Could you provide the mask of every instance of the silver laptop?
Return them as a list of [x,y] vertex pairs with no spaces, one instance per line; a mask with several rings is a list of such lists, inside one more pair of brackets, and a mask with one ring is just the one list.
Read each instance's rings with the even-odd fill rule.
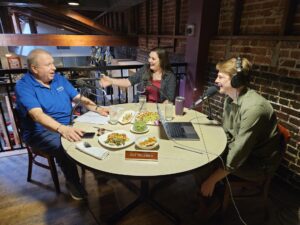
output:
[[173,140],[200,140],[200,139],[191,122],[167,122],[161,112],[159,105],[157,103],[157,109],[158,113],[162,126],[161,126],[168,139]]

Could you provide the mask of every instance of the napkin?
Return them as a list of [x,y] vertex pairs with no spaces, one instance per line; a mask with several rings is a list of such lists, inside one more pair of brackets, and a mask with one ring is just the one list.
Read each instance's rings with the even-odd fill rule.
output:
[[109,155],[109,151],[106,150],[102,148],[98,147],[92,147],[89,143],[85,142],[80,142],[75,145],[76,149],[80,150],[82,152],[92,156],[98,159],[102,159],[101,160],[105,158]]

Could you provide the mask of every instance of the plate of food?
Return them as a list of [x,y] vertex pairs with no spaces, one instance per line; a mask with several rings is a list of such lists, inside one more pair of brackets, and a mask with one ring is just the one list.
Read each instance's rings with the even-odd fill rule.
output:
[[119,124],[120,123],[124,125],[127,124],[131,122],[135,115],[135,111],[131,110],[128,110],[124,112],[121,116],[119,120]]
[[135,120],[136,121],[143,121],[147,124],[150,125],[154,125],[159,120],[159,116],[157,112],[152,112],[144,111],[146,112],[141,112],[136,115]]
[[135,143],[136,143],[136,146],[142,149],[147,149],[147,150],[156,148],[157,147],[159,143],[158,142],[158,138],[157,138],[154,136],[143,136],[139,138],[138,138]]
[[117,149],[126,147],[132,144],[135,140],[135,136],[129,132],[124,130],[117,130],[112,132],[106,133],[102,135],[98,138],[99,143],[105,147],[110,148]]
[[147,125],[144,121],[135,121],[132,126],[130,130],[131,132],[141,134],[141,133],[145,133],[149,131],[149,127]]

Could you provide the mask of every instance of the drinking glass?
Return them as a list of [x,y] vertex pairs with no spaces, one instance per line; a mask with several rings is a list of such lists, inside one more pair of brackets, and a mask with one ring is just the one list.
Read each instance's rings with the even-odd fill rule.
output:
[[173,104],[170,102],[166,103],[165,104],[165,120],[167,121],[171,121],[173,117]]
[[146,110],[146,95],[139,95],[139,107],[140,111]]
[[118,114],[119,108],[115,106],[111,105],[113,106],[110,106],[109,111],[109,122],[112,124],[117,124],[118,120]]

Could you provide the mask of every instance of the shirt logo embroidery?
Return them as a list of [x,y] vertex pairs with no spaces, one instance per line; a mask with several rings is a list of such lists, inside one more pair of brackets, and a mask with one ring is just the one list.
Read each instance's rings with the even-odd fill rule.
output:
[[61,92],[65,89],[63,88],[65,87],[61,86],[56,89],[58,92]]

